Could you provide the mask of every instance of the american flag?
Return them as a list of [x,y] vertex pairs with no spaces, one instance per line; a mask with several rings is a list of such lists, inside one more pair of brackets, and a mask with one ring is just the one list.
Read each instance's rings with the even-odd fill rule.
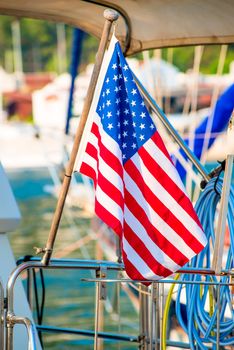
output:
[[126,272],[130,278],[144,280],[152,279],[157,280],[170,275],[181,267],[202,250],[206,244],[206,238],[192,205],[186,193],[183,185],[139,92],[128,64],[123,55],[118,40],[113,36],[108,50],[105,56],[93,100],[77,157],[76,170],[92,178],[95,186],[95,212],[102,220],[118,234],[121,240],[123,256]]

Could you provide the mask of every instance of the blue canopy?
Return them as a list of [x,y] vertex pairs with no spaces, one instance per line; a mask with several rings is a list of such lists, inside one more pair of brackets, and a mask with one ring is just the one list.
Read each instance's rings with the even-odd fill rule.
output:
[[[195,130],[194,137],[193,151],[197,158],[201,159],[203,153],[207,149],[203,150],[204,144],[206,142],[208,150],[214,142],[218,134],[226,129],[228,125],[232,112],[234,108],[234,84],[233,84],[225,90],[219,98],[215,106],[212,124],[210,129],[210,133],[206,133],[208,129],[208,121],[211,116],[207,116]],[[174,154],[175,164],[177,169],[183,181],[186,175],[186,171],[180,162]],[[182,149],[178,149],[183,158],[184,158],[187,162],[188,158]],[[189,144],[189,140],[185,139],[185,143]],[[209,139],[205,141],[205,137]]]

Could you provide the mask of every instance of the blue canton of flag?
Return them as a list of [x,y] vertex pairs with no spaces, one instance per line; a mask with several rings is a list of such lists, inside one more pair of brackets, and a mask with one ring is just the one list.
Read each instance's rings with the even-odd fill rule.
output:
[[119,43],[117,41],[116,47],[109,65],[104,81],[97,107],[97,112],[101,119],[105,131],[118,142],[122,151],[122,157],[124,163],[136,153],[141,146],[152,136],[155,131],[155,126],[147,110],[134,80],[130,69],[122,53]]

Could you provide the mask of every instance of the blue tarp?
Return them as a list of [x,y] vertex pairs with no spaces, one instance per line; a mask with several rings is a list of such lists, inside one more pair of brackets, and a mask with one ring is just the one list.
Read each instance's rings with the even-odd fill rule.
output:
[[[234,108],[234,84],[233,84],[225,90],[219,98],[215,106],[210,136],[208,142],[206,141],[209,149],[211,147],[217,137],[217,133],[219,133],[223,131],[227,128],[232,112]],[[197,158],[201,159],[203,149],[203,145],[205,141],[204,136],[206,132],[209,116],[207,116],[202,122],[195,130],[194,137],[194,146],[193,151]],[[186,171],[179,161],[180,160],[176,159],[175,164],[178,172],[184,181],[186,175]],[[188,159],[183,150],[179,149],[180,153],[187,162],[187,158]],[[189,144],[189,140],[185,139],[185,143]]]

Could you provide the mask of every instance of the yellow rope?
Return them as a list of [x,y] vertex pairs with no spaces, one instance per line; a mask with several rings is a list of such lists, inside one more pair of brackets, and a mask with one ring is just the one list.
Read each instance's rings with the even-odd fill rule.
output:
[[[175,283],[174,282],[170,288],[166,301],[165,306],[163,317],[162,330],[162,350],[166,350],[166,344],[167,326],[168,316],[173,292],[175,285]],[[178,280],[180,276],[180,274],[176,274],[174,280]]]

